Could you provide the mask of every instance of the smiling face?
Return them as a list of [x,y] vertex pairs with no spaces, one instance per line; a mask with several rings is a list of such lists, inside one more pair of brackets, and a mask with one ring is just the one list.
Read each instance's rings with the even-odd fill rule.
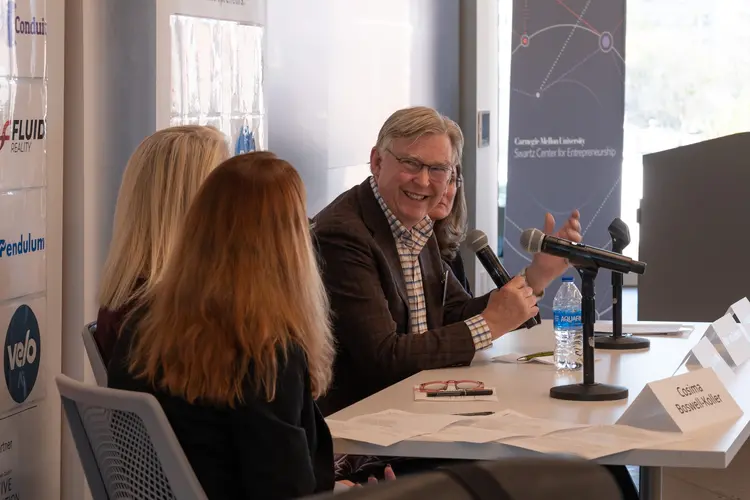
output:
[[389,208],[404,226],[411,228],[429,214],[440,202],[448,185],[448,180],[437,182],[431,178],[426,167],[415,173],[411,173],[404,165],[404,161],[416,162],[429,166],[448,167],[452,165],[453,152],[449,136],[442,134],[426,134],[415,140],[408,138],[396,138],[381,152],[374,148],[371,153],[371,170],[381,195]]

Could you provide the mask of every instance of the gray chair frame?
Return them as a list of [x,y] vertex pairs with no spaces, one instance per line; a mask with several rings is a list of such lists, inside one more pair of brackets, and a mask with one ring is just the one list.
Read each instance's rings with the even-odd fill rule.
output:
[[101,387],[107,387],[108,380],[107,377],[107,369],[97,343],[94,337],[97,326],[96,322],[92,322],[84,326],[82,333],[83,343],[97,384]]
[[92,436],[86,413],[93,409],[100,425],[103,418],[108,422],[110,432],[114,431],[113,416],[126,413],[130,419],[135,415],[145,431],[146,442],[140,444],[152,448],[159,462],[160,471],[151,471],[166,478],[168,495],[177,500],[208,500],[185,455],[157,399],[149,394],[105,388],[81,383],[64,375],[57,375],[56,381],[65,414],[94,500],[110,500],[109,491],[122,491],[123,478],[117,474],[112,456],[116,457],[120,467],[138,471],[135,463],[128,463],[128,459],[120,451],[117,444],[111,441],[97,439],[96,435]]

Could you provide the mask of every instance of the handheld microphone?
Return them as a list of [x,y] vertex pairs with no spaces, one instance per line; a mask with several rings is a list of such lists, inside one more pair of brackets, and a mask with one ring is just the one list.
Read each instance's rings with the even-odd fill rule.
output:
[[[487,235],[481,230],[476,229],[471,231],[467,235],[467,241],[470,248],[476,255],[479,261],[483,266],[496,286],[500,288],[507,284],[511,279],[510,275],[499,260],[494,251],[490,248]],[[536,318],[531,318],[524,323],[525,328],[532,328],[538,324]]]
[[520,241],[523,248],[530,253],[536,253],[541,252],[568,259],[575,266],[586,268],[603,268],[624,274],[632,272],[638,274],[645,273],[646,264],[617,253],[555,237],[544,234],[540,229],[525,229],[521,235]]

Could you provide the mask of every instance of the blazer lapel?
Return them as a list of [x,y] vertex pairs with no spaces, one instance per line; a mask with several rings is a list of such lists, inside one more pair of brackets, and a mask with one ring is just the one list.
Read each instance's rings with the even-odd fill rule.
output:
[[364,222],[370,230],[376,242],[388,261],[394,281],[399,294],[408,309],[408,298],[401,264],[393,234],[386,218],[373,192],[368,177],[359,187],[359,199],[360,199]]

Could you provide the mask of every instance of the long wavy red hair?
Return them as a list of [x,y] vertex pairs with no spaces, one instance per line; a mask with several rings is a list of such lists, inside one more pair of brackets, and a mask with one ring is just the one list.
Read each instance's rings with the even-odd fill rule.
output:
[[314,397],[323,394],[330,383],[334,353],[327,298],[317,266],[306,215],[306,198],[303,183],[297,171],[287,162],[268,152],[255,152],[234,157],[224,162],[208,176],[187,213],[185,224],[163,278],[146,300],[146,311],[137,328],[130,360],[130,372],[173,394],[192,402],[199,401],[232,406],[242,400],[243,385],[248,377],[255,388],[270,401],[275,395],[279,352],[286,352],[291,344],[300,345],[307,358]]

